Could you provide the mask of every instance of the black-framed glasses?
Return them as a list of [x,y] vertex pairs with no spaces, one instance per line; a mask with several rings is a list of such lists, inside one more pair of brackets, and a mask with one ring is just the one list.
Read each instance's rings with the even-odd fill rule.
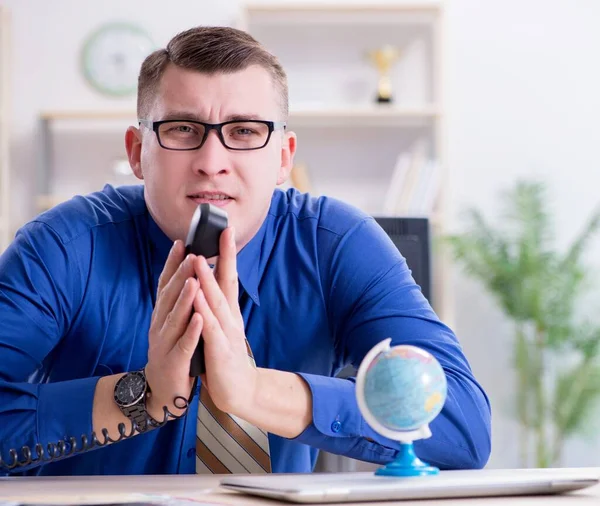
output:
[[154,121],[140,118],[139,123],[155,132],[160,146],[164,149],[182,151],[201,149],[211,130],[215,130],[221,142],[227,149],[244,151],[264,148],[268,143],[274,130],[286,127],[286,123],[282,121],[277,122],[258,120],[237,120],[214,124],[188,120],[170,120]]

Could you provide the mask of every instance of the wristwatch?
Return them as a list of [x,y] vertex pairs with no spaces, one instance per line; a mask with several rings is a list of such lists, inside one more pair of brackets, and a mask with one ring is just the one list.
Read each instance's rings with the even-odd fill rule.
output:
[[129,372],[120,378],[117,382],[114,389],[114,399],[123,414],[135,423],[140,432],[154,428],[152,423],[159,424],[146,412],[146,399],[151,390],[146,378],[144,370]]

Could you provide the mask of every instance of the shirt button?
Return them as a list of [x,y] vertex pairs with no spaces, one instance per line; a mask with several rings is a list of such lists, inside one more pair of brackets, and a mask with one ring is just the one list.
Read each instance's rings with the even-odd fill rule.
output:
[[339,432],[341,429],[341,422],[337,421],[334,421],[331,426],[331,430],[335,433]]
[[187,452],[187,457],[190,458],[195,454],[195,448],[190,448]]

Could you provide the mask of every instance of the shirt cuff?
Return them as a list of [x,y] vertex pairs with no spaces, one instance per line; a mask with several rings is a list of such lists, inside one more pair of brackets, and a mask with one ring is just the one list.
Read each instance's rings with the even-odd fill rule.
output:
[[361,436],[363,420],[358,407],[355,395],[355,383],[350,380],[303,373],[298,373],[307,383],[312,393],[313,419],[311,424],[293,440],[310,445],[314,445],[325,437],[342,438]]
[[81,436],[85,434],[89,442],[93,428],[93,404],[96,386],[99,377],[88,378],[52,383],[40,384],[39,391],[37,416],[38,432],[41,444],[46,448],[49,442],[55,444],[60,440],[67,442],[70,437],[74,437],[77,442],[77,448],[81,447]]

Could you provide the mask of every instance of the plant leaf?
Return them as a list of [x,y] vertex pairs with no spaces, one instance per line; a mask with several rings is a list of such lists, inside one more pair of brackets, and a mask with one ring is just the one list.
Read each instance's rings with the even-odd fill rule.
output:
[[567,372],[561,373],[557,379],[553,409],[553,415],[557,432],[565,437],[572,435],[580,431],[594,411],[594,407],[600,398],[600,366],[591,362],[587,362],[583,364],[579,363]]

